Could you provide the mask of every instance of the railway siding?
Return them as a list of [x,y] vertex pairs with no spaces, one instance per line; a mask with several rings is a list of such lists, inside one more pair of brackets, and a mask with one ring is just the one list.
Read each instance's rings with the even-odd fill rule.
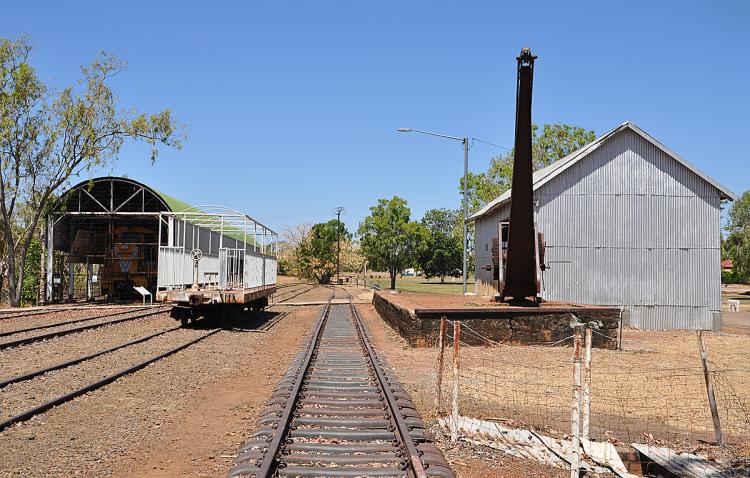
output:
[[127,311],[113,315],[107,314],[57,323],[20,329],[14,332],[6,332],[0,341],[0,349],[22,346],[39,341],[46,340],[101,327],[123,323],[128,321],[151,317],[164,313],[164,308],[150,308],[148,309],[137,309],[133,312]]
[[351,304],[326,306],[287,373],[276,388],[256,424],[257,428],[239,452],[235,466],[230,472],[231,477],[264,477],[273,476],[306,477],[322,476],[337,477],[368,476],[392,477],[413,476],[437,476],[449,478],[454,476],[441,452],[425,438],[425,425],[406,391],[386,370],[372,348],[360,318]]
[[0,350],[0,380],[23,374],[93,353],[176,325],[166,312],[159,315],[151,317],[147,320],[133,320],[110,326],[86,330],[78,333],[68,335],[51,340],[35,342],[21,347],[15,347]]
[[190,340],[206,335],[206,330],[186,329],[179,329],[138,344],[115,351],[72,366],[21,382],[8,385],[0,390],[3,406],[0,412],[0,422],[24,411],[97,381],[158,354],[162,353]]

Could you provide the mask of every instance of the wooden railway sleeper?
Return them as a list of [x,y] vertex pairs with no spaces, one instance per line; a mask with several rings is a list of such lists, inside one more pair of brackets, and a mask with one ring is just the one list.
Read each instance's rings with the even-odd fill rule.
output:
[[385,467],[379,468],[368,467],[348,468],[338,468],[312,467],[290,466],[279,469],[278,477],[299,478],[318,478],[322,476],[330,478],[360,478],[364,476],[372,478],[407,477],[406,472],[398,468]]
[[382,464],[395,465],[402,469],[406,461],[401,457],[393,455],[373,454],[341,455],[324,455],[312,453],[292,453],[284,456],[284,463],[289,464],[313,464],[320,463],[335,464],[336,466],[359,465],[371,465]]
[[316,426],[330,428],[345,428],[356,429],[365,428],[388,429],[391,425],[389,420],[381,418],[342,418],[338,417],[330,418],[308,417],[298,417],[292,423],[297,427],[304,426]]
[[324,454],[330,454],[334,455],[339,454],[370,453],[388,453],[393,451],[393,445],[389,443],[317,443],[299,442],[301,443],[292,443],[286,446],[287,451],[308,452],[312,452]]
[[[362,331],[355,326],[358,341],[347,337],[352,326],[339,314],[319,340],[310,336],[310,344],[295,362],[277,388],[277,392],[267,404],[258,425],[262,430],[257,438],[246,443],[230,475],[239,477],[258,474],[268,459],[268,443],[274,440],[268,427],[280,427],[280,413],[294,399],[296,408],[290,417],[287,436],[274,456],[277,476],[350,478],[362,476],[382,477],[393,476],[414,476],[411,470],[407,471],[407,463],[414,463],[416,452],[421,476],[453,478],[453,474],[437,449],[416,449],[411,443],[424,444],[424,423],[402,385],[390,377],[391,371],[385,374],[380,360],[364,342]],[[398,440],[390,411],[392,406],[399,416],[401,431]],[[297,439],[332,439],[351,443],[315,443],[301,442]],[[351,347],[370,350],[363,356],[346,350]],[[300,391],[296,399],[286,392],[293,389]],[[301,363],[303,357],[307,357],[306,376]],[[375,447],[376,451],[371,453],[363,447]],[[332,468],[321,466],[327,463],[334,464]],[[412,447],[407,454],[406,447]],[[371,441],[381,439],[381,443]]]

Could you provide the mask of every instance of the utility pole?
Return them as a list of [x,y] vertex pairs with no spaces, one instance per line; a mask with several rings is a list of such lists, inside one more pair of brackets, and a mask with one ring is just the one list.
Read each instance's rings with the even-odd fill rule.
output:
[[340,279],[340,216],[344,209],[343,207],[336,207],[337,223],[337,284],[341,282]]
[[464,155],[464,166],[463,189],[463,269],[463,294],[467,295],[467,266],[468,232],[467,222],[468,214],[468,165],[469,143],[469,138],[465,136],[462,140]]
[[468,213],[468,164],[470,144],[470,139],[476,140],[489,145],[501,148],[504,147],[476,138],[451,136],[439,133],[408,128],[398,128],[398,132],[410,133],[414,132],[448,139],[462,142],[464,164],[463,185],[463,272],[463,294],[467,295],[468,253],[468,227],[467,223]]

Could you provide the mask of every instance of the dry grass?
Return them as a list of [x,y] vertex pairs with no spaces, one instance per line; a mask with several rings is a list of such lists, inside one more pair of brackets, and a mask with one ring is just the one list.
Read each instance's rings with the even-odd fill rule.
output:
[[[713,427],[699,357],[696,333],[686,331],[654,332],[625,329],[622,351],[594,349],[592,364],[591,421],[593,437],[632,442],[654,441],[682,447],[713,439]],[[531,426],[559,436],[570,429],[570,408],[573,386],[572,347],[510,346],[469,347],[462,344],[460,351],[461,413],[477,417],[506,420],[519,425]],[[723,431],[730,441],[750,453],[750,366],[747,362],[747,352],[750,348],[750,336],[719,333],[704,333],[715,384]],[[411,349],[398,335],[388,329],[386,342],[392,342],[387,358],[426,418],[435,416],[437,349]],[[450,346],[446,349],[442,407],[448,411],[452,382],[452,350]],[[374,310],[369,306],[365,312],[372,321],[380,320]],[[463,334],[471,333],[464,327]]]

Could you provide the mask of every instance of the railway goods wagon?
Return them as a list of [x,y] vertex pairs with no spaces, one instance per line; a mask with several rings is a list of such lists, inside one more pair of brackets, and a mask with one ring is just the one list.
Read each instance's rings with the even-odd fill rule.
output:
[[217,315],[236,314],[244,310],[259,310],[267,306],[269,298],[276,290],[277,261],[276,257],[278,236],[275,232],[251,217],[233,210],[213,206],[192,208],[178,212],[162,212],[159,216],[158,277],[156,301],[172,304],[172,316],[185,324],[204,315]]

